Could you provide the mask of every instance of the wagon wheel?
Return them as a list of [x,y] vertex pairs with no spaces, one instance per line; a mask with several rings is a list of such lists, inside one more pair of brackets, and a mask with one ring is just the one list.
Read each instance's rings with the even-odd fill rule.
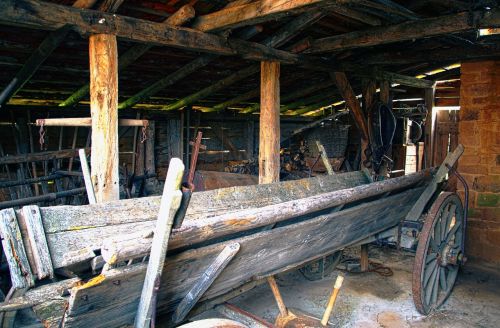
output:
[[440,194],[429,210],[419,238],[413,271],[412,289],[415,306],[419,312],[426,315],[443,304],[451,292],[454,285],[463,256],[461,252],[463,241],[463,210],[460,198],[454,193],[446,192]]
[[340,261],[342,257],[342,250],[341,250],[310,263],[299,269],[299,270],[305,278],[311,281],[319,280],[326,276],[335,270]]

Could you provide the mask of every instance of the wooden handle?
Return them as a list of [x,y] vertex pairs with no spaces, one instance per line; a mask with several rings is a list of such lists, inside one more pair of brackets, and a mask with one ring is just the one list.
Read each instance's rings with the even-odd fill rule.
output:
[[337,296],[343,282],[344,277],[340,275],[339,275],[336,280],[334,286],[334,288],[330,297],[328,304],[321,321],[322,326],[327,326],[327,324],[334,306]]
[[270,276],[266,278],[270,286],[276,301],[282,317],[286,317],[288,315],[288,311],[285,305],[274,277],[275,276]]

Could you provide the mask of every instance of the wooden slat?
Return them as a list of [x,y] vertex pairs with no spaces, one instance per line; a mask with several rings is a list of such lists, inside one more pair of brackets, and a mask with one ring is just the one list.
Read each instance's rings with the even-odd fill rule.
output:
[[233,243],[226,246],[210,265],[201,278],[189,291],[179,304],[173,316],[173,320],[176,324],[182,322],[206,291],[210,287],[214,281],[222,272],[240,249],[240,245],[237,243]]
[[0,231],[2,239],[2,245],[9,268],[12,285],[13,288],[22,289],[30,287],[34,285],[34,277],[27,257],[22,238],[15,211],[12,209],[5,209],[0,211]]
[[33,257],[35,261],[37,276],[40,280],[47,277],[54,278],[54,273],[46,237],[43,226],[39,207],[35,205],[31,206],[25,206],[22,210],[24,218],[26,222],[26,227],[28,232],[28,236],[32,249]]
[[[78,155],[78,151],[74,149],[66,149],[68,150],[53,151],[39,152],[26,154],[16,155],[12,155],[4,156],[0,157],[0,165],[9,164],[15,164],[27,162],[48,161],[56,159],[70,158],[74,157]],[[90,149],[86,148],[85,151],[86,153],[90,153]]]
[[164,186],[164,188],[157,217],[152,244],[151,251],[143,284],[139,303],[136,314],[134,326],[137,328],[145,328],[150,326],[152,312],[155,305],[154,298],[156,281],[160,280],[162,276],[171,231],[175,214],[179,207],[182,196],[180,189],[181,185],[181,181],[184,173],[184,165],[181,160],[177,158],[173,158],[169,163],[169,167]]

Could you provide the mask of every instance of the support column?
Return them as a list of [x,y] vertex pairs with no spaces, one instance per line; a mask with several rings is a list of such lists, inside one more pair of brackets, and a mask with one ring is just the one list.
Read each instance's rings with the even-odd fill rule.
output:
[[425,168],[429,168],[433,166],[434,142],[435,113],[433,109],[434,103],[435,87],[431,88],[425,88],[425,95],[424,99],[428,112],[425,124],[424,139],[424,150]]
[[118,145],[118,83],[117,46],[116,35],[97,34],[89,37],[90,84],[90,103],[92,122],[91,175],[97,202],[119,200],[119,168]]
[[280,164],[280,88],[279,84],[280,66],[279,62],[267,62],[261,62],[261,85],[260,122],[259,145],[259,184],[279,182]]

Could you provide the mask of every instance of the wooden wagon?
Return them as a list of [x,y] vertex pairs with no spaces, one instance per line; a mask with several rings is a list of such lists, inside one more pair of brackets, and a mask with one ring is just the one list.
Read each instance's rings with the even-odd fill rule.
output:
[[[181,301],[227,245],[239,244],[239,250],[203,295],[197,307],[213,304],[234,292],[251,288],[259,279],[307,264],[351,245],[368,242],[375,237],[386,236],[405,220],[423,222],[414,270],[414,297],[417,310],[427,313],[444,302],[455,281],[463,250],[464,215],[461,201],[455,194],[443,193],[441,188],[449,172],[463,151],[461,144],[438,169],[431,169],[397,178],[374,182],[362,171],[261,185],[233,187],[193,193],[182,228],[173,230],[157,298],[159,314],[173,314]],[[147,197],[86,206],[62,206],[43,208],[28,205],[19,210],[9,209],[2,210],[0,224],[2,243],[9,266],[13,293],[0,307],[8,321],[16,311],[33,311],[45,327],[117,327],[133,325],[147,266],[144,256],[148,254],[161,197]],[[136,246],[127,249],[127,241]]]

